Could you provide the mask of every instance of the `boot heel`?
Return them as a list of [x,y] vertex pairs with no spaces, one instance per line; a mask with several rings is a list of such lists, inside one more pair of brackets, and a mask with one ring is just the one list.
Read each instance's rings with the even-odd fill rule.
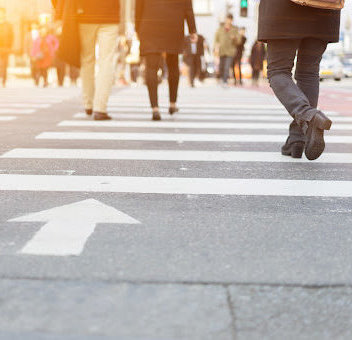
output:
[[326,130],[330,130],[330,129],[332,125],[332,121],[324,115],[322,114],[315,118],[317,118],[317,126],[319,129]]
[[304,144],[302,143],[296,143],[292,145],[291,150],[291,157],[294,158],[302,158],[303,153],[304,149]]

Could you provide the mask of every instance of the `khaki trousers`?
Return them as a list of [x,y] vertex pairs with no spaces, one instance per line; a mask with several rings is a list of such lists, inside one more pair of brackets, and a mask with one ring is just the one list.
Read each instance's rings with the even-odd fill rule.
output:
[[[92,109],[96,112],[107,113],[107,104],[113,84],[114,74],[114,54],[116,51],[116,47],[118,35],[118,24],[80,24],[81,52],[81,74],[84,104],[86,109]],[[97,60],[98,64],[98,72],[95,77],[96,53],[96,45],[99,45],[99,55]]]

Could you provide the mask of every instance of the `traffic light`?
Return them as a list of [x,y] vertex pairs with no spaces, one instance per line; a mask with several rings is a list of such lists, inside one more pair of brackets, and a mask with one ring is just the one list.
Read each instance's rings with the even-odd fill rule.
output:
[[240,16],[243,17],[248,17],[248,0],[240,0]]

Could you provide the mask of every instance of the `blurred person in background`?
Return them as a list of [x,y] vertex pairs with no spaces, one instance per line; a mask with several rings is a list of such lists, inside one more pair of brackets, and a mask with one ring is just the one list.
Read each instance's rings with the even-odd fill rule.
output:
[[56,51],[57,51],[59,42],[55,36],[49,33],[47,27],[41,26],[39,33],[39,37],[33,42],[33,46],[31,52],[31,56],[35,65],[34,67],[35,71],[35,82],[36,86],[40,86],[40,79],[43,78],[43,86],[46,87],[48,86],[48,69],[53,65]]
[[132,37],[131,42],[129,53],[126,58],[126,61],[130,68],[130,75],[131,83],[135,85],[137,83],[140,72],[141,59],[140,56],[140,41],[139,41],[136,33],[134,33]]
[[250,63],[252,70],[252,82],[253,86],[258,86],[259,78],[262,71],[263,71],[264,65],[265,56],[266,52],[264,43],[260,42],[261,41],[256,41],[253,45],[251,51],[250,59]]
[[6,86],[7,78],[8,58],[13,46],[14,37],[12,25],[6,20],[6,11],[4,8],[0,8],[0,77],[4,88]]
[[[58,85],[60,87],[61,87],[65,84],[64,83],[66,72],[66,63],[60,59],[57,53],[55,55],[54,65],[56,70]],[[63,27],[60,26],[56,27],[55,32],[56,39],[59,41],[62,33],[62,28]]]
[[246,42],[247,41],[246,34],[246,30],[243,26],[239,31],[240,39],[239,37],[239,42],[236,47],[236,53],[234,58],[233,69],[233,73],[234,77],[235,85],[237,85],[237,81],[236,70],[238,70],[238,76],[239,84],[241,85],[243,84],[242,79],[242,60]]
[[[90,0],[81,0],[77,1],[67,0],[52,0],[52,4],[56,10],[56,19],[62,20],[63,26],[63,30],[60,43],[59,57],[64,61],[70,65],[81,68],[81,78],[82,82],[83,98],[86,113],[89,117],[93,115],[94,120],[110,120],[111,118],[107,112],[107,105],[113,84],[114,76],[114,58],[116,49],[119,30],[120,16],[120,0],[106,0],[102,1]],[[96,56],[96,45],[99,45],[99,54],[97,62],[99,67],[99,70],[95,78]]]
[[221,24],[215,35],[215,46],[214,50],[216,56],[220,57],[219,74],[220,77],[224,86],[228,86],[228,81],[230,74],[230,70],[234,63],[234,58],[236,54],[237,50],[237,46],[241,41],[241,36],[240,36],[237,28],[233,24],[233,14],[228,14],[225,21],[223,25]]
[[197,35],[197,39],[193,39],[192,35],[188,35],[185,39],[184,60],[189,69],[189,80],[191,88],[195,87],[195,81],[196,77],[201,78],[202,68],[202,57],[204,57],[204,48],[205,40],[202,35]]
[[171,1],[149,0],[136,0],[136,31],[141,43],[140,49],[141,55],[145,57],[146,63],[146,81],[153,114],[152,119],[156,121],[161,120],[159,109],[158,96],[158,72],[160,65],[162,54],[166,52],[166,61],[168,69],[168,75],[170,102],[169,113],[173,114],[178,111],[176,104],[177,99],[180,73],[179,66],[179,54],[183,53],[184,41],[184,22],[187,21],[190,34],[193,36],[193,40],[197,40],[195,19],[192,4],[192,0],[175,0]]
[[[290,1],[276,0],[260,0],[259,17],[258,40],[267,42],[268,64],[268,76],[271,87],[277,97],[292,117],[294,119],[290,126],[288,139],[282,149],[282,154],[296,158],[301,158],[303,151],[309,160],[318,159],[325,149],[324,130],[330,130],[332,122],[324,113],[317,109],[319,94],[319,85],[320,81],[319,70],[322,57],[329,43],[338,42],[340,35],[340,11],[315,8],[296,4]],[[295,82],[292,78],[292,70],[294,65],[296,59]]]

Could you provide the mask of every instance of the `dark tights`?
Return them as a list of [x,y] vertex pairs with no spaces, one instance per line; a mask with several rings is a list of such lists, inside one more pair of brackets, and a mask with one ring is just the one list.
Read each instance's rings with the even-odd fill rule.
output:
[[[146,57],[146,81],[148,88],[150,101],[152,108],[158,107],[158,70],[160,69],[161,61],[161,54],[148,54]],[[178,90],[180,73],[179,68],[179,62],[177,54],[167,54],[166,59],[168,70],[169,93],[170,97],[170,103],[176,103],[177,99]]]

